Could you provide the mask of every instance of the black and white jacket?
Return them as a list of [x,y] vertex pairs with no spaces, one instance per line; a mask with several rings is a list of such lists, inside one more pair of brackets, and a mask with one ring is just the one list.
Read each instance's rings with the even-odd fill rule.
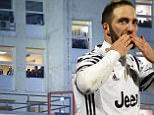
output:
[[124,59],[120,59],[120,55],[117,51],[111,50],[108,52],[105,51],[105,49],[110,47],[110,43],[104,42],[102,46],[96,46],[96,48],[90,52],[78,58],[77,65],[77,67],[74,79],[74,90],[77,109],[77,114],[75,115],[139,115],[140,103],[140,98],[139,91],[142,90],[147,90],[150,86],[154,86],[154,73],[153,69],[147,66],[144,66],[142,62],[138,59],[130,54],[127,54],[125,58]]

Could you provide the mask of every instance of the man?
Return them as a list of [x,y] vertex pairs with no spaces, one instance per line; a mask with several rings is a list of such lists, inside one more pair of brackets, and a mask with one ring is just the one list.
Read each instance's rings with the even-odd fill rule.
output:
[[135,57],[127,53],[135,47],[139,49],[148,60],[152,63],[154,63],[154,50],[150,46],[145,40],[143,36],[137,36],[137,23],[138,23],[136,15],[134,6],[130,1],[126,0],[115,0],[108,4],[105,8],[102,14],[102,24],[104,32],[104,41],[102,45],[98,45],[95,49],[88,53],[78,58],[77,64],[77,68],[74,81],[75,85],[74,90],[76,102],[77,110],[77,115],[139,115],[140,103],[140,98],[139,91],[149,90],[152,86],[154,89],[154,72],[152,68],[145,66]]

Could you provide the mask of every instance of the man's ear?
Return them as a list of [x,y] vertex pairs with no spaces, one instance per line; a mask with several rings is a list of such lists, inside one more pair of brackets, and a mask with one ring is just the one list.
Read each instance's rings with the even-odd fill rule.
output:
[[105,33],[109,36],[110,36],[110,29],[108,24],[106,23],[103,24],[103,29]]

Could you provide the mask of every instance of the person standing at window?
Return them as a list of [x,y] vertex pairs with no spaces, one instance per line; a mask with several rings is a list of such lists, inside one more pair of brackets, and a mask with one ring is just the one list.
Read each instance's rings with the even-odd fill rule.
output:
[[3,75],[3,70],[1,66],[0,67],[0,75]]
[[12,76],[14,73],[14,71],[12,67],[10,65],[8,72],[7,70],[7,75]]

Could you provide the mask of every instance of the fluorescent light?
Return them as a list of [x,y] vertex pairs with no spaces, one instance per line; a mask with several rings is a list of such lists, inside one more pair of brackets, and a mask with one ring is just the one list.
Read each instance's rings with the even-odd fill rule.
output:
[[0,54],[6,54],[8,52],[0,51]]

